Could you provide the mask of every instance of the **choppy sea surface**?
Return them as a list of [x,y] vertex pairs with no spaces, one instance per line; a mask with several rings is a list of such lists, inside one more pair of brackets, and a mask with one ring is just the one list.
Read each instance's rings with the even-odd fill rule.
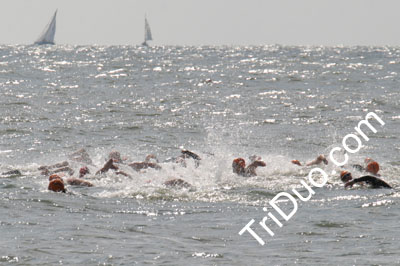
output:
[[[400,47],[301,47],[297,46],[201,47],[170,46],[160,47],[116,46],[38,46],[0,45],[0,173],[18,169],[22,175],[0,175],[0,263],[23,265],[337,265],[400,265],[399,151],[400,111]],[[370,112],[375,112],[385,123],[384,127],[371,120],[378,133],[366,130],[370,141],[363,140],[360,152],[349,154],[349,163],[342,169],[331,164],[320,167],[329,174],[328,184],[321,188],[314,188],[315,193],[309,201],[300,203],[296,214],[288,221],[284,220],[267,204],[277,193],[295,188],[307,195],[299,182],[306,179],[311,167],[299,167],[290,163],[293,158],[306,163],[320,154],[328,155],[332,147],[341,147],[343,136],[355,132],[354,127]],[[110,151],[117,150],[130,162],[142,161],[147,154],[156,154],[163,169],[135,172],[126,165],[119,166],[131,177],[116,175],[112,172],[99,176],[89,175],[88,179],[95,187],[67,187],[68,194],[47,191],[48,177],[41,174],[37,167],[70,159],[68,155],[84,147],[94,162],[89,167],[92,174],[103,165]],[[393,189],[344,188],[338,176],[341,170],[350,170],[355,177],[364,175],[351,168],[350,164],[362,164],[367,156],[379,162],[381,178],[392,185]],[[252,155],[261,156],[268,166],[257,169],[258,176],[247,178],[233,174],[231,164],[235,157],[247,158]],[[200,154],[202,159],[199,168],[189,159],[185,168],[170,159],[179,155],[181,147]],[[271,237],[259,224],[269,210],[283,223],[282,229],[268,219],[275,236]],[[172,178],[180,178],[192,184],[190,189],[169,188],[162,184]],[[249,233],[237,234],[252,219],[256,220],[251,228],[267,243],[262,247]],[[290,213],[292,203],[283,199],[278,205]],[[82,165],[69,160],[76,173]]]

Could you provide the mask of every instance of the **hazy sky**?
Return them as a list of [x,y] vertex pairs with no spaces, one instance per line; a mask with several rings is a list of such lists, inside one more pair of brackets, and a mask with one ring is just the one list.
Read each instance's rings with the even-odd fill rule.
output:
[[55,40],[57,44],[129,44],[133,45],[140,44],[144,37],[144,16],[146,12],[153,34],[153,45],[200,45],[204,44],[219,45],[258,45],[269,44],[304,45],[400,45],[400,0],[394,0],[225,0],[24,0],[0,0],[0,44],[30,44],[36,40],[58,7],[57,28]]

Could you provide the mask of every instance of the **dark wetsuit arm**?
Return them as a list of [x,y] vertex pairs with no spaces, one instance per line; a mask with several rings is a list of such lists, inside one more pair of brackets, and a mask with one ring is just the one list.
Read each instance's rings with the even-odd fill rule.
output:
[[379,187],[391,188],[391,186],[384,181],[376,177],[372,176],[362,176],[364,177],[357,178],[351,181],[353,184],[356,183],[361,182],[365,182],[369,184],[374,188],[381,188]]
[[200,156],[188,150],[182,150],[181,152],[182,154],[190,157],[194,159],[195,160],[201,160]]

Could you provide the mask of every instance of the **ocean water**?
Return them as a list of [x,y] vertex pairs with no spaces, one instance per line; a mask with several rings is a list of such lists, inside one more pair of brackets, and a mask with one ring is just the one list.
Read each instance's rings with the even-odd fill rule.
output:
[[[23,175],[0,175],[0,260],[1,264],[34,265],[337,265],[400,265],[399,187],[400,47],[302,47],[298,46],[196,47],[174,46],[157,47],[117,46],[38,46],[0,45],[0,174],[17,168]],[[360,151],[349,155],[349,165],[343,167],[359,177],[363,174],[351,168],[350,164],[363,164],[364,158],[370,157],[379,162],[381,178],[393,185],[393,189],[344,188],[337,175],[343,169],[332,165],[320,166],[328,175],[328,185],[315,189],[315,195],[307,202],[299,202],[298,210],[288,222],[282,219],[267,203],[278,193],[296,188],[304,195],[308,194],[299,182],[306,179],[311,167],[299,167],[290,163],[293,158],[306,162],[341,145],[344,136],[355,132],[354,127],[370,112],[374,112],[385,122],[384,126],[372,121],[377,133],[366,130],[370,139],[363,142]],[[84,147],[94,162],[89,167],[92,174],[103,165],[110,151],[117,150],[130,162],[142,161],[147,154],[157,154],[162,169],[136,172],[125,165],[120,166],[130,177],[119,176],[111,172],[101,176],[89,175],[87,179],[96,186],[89,188],[67,186],[68,194],[47,191],[48,177],[41,174],[37,167],[68,160],[68,155]],[[258,177],[243,178],[232,173],[231,162],[236,157],[247,158],[252,155],[261,156],[268,166],[257,169]],[[181,147],[199,153],[202,159],[199,167],[189,160],[184,168],[170,159],[179,155]],[[272,238],[258,223],[271,211],[284,225],[280,228],[271,219],[266,222],[275,234]],[[162,184],[172,178],[181,178],[193,185],[191,189],[168,188]],[[240,236],[239,232],[252,218],[256,221],[251,227],[266,243],[263,247],[247,232]],[[293,204],[283,199],[278,205],[289,214]],[[75,171],[81,164],[69,161]]]

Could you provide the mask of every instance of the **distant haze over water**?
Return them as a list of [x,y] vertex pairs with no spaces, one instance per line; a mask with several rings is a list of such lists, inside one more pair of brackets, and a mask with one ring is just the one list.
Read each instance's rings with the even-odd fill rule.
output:
[[154,44],[159,45],[266,45],[270,44],[299,45],[400,45],[399,29],[400,19],[396,11],[400,9],[400,2],[395,0],[375,1],[370,0],[334,1],[305,0],[301,1],[277,1],[253,0],[247,1],[227,0],[211,1],[177,0],[161,1],[149,0],[121,1],[91,0],[80,1],[76,0],[44,0],[36,1],[14,0],[2,0],[0,6],[4,12],[0,18],[0,44],[31,44],[36,40],[56,9],[58,9],[56,43],[61,44],[90,45],[96,44],[109,45],[135,45],[143,42],[144,30],[144,19],[145,13],[152,28]]

